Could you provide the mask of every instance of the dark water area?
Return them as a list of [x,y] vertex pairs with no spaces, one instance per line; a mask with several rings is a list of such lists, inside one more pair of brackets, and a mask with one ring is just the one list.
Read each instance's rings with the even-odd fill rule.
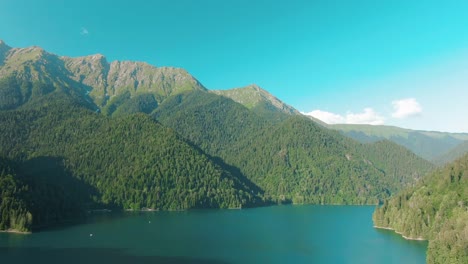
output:
[[408,241],[391,231],[373,228],[371,217],[374,207],[370,206],[277,206],[238,210],[201,210],[177,212],[139,212],[117,213],[95,213],[86,223],[46,230],[28,235],[0,233],[0,263],[203,263],[425,263],[427,242],[415,241]]

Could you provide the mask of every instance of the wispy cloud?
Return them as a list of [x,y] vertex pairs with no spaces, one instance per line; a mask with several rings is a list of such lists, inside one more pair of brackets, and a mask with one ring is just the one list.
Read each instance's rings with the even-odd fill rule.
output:
[[89,32],[86,28],[82,27],[80,31],[80,34],[84,36],[89,34]]
[[307,113],[303,113],[303,114],[311,116],[320,120],[328,124],[363,124],[380,125],[384,124],[385,118],[371,108],[364,108],[363,112],[357,113],[348,112],[345,116],[334,113],[329,112],[320,110],[315,110],[311,112]]
[[405,98],[407,99],[396,100],[392,102],[393,108],[394,108],[394,112],[392,113],[392,117],[396,118],[401,119],[420,114],[422,112],[422,108],[418,102],[413,98]]

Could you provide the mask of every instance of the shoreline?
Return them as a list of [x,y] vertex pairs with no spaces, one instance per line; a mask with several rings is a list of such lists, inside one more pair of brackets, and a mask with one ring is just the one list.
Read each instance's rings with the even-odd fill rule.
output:
[[32,234],[32,232],[28,231],[21,231],[13,229],[10,229],[6,230],[0,230],[0,233],[6,233],[21,234],[23,235],[28,234]]
[[392,231],[401,236],[405,239],[407,240],[420,241],[426,241],[428,240],[421,237],[413,238],[414,237],[409,237],[405,236],[402,232],[397,231],[393,228],[389,227],[383,227],[374,225],[373,227],[377,229],[391,230]]

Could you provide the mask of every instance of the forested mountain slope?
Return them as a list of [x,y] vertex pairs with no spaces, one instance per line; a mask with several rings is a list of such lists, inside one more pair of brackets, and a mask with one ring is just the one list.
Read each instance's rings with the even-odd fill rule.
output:
[[[168,99],[157,109],[153,116],[162,123],[173,128],[190,141],[211,155],[220,157],[228,163],[239,168],[243,174],[263,189],[267,198],[277,201],[291,201],[299,203],[329,203],[352,204],[375,203],[423,175],[432,165],[392,142],[364,145],[347,138],[334,131],[326,129],[305,117],[299,115],[291,117],[279,123],[273,122],[229,99],[204,92],[189,92]],[[392,157],[391,164],[387,162],[388,156]]]
[[407,237],[425,239],[429,240],[427,263],[468,263],[468,154],[464,157],[437,170],[428,177],[422,180],[417,186],[407,189],[384,203],[381,207],[376,209],[373,216],[374,223],[377,227],[393,229]]

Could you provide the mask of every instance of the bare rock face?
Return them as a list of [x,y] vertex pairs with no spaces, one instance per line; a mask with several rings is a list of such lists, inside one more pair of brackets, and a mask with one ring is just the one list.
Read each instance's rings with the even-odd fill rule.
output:
[[142,62],[121,61],[115,61],[110,64],[110,69],[107,80],[110,88],[111,86],[112,88],[110,92],[115,94],[119,92],[119,88],[126,87],[134,91],[140,90],[146,92],[152,92],[165,97],[186,90],[198,89],[205,90],[203,86],[185,70],[171,67],[162,67],[158,68]]
[[75,58],[61,57],[65,64],[65,66],[70,73],[70,77],[74,80],[90,87],[96,89],[107,86],[107,74],[109,69],[109,65],[106,60],[104,56],[100,54],[95,55]]
[[152,93],[158,99],[159,103],[169,96],[188,90],[206,90],[196,79],[183,69],[168,67],[155,67],[143,62],[121,61],[115,61],[109,64],[104,56],[98,54],[96,55],[74,58],[63,57],[66,67],[71,74],[72,79],[89,87],[90,95],[101,105],[105,105],[107,101],[113,97],[127,92],[133,95],[145,93]]

